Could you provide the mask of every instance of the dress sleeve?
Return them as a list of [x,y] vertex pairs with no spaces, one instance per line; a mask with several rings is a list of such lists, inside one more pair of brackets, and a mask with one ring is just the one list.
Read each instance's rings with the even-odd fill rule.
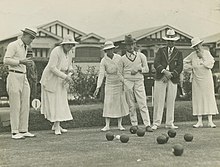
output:
[[119,76],[121,82],[124,82],[123,71],[122,58],[119,54],[119,59],[117,63],[118,72],[118,76]]
[[69,73],[73,74],[74,70],[73,69],[73,56],[74,52],[71,52],[71,54],[67,56],[69,56],[68,62],[69,60],[68,66],[69,64],[68,69],[68,73]]
[[192,65],[192,57],[193,53],[192,53],[189,55],[185,58],[184,57],[183,64],[183,68],[185,72],[191,73],[193,68]]
[[58,63],[60,63],[59,60],[59,56],[62,56],[58,54],[57,50],[54,49],[51,53],[50,58],[48,64],[49,68],[52,72],[53,73],[57,76],[63,79],[64,79],[68,76],[66,74],[60,71],[57,67]]
[[100,64],[99,72],[97,84],[97,88],[100,88],[102,84],[105,74],[105,69],[104,60],[103,58]]
[[203,63],[204,67],[209,68],[207,69],[212,69],[214,65],[215,60],[214,59],[209,51],[207,51],[207,53],[203,56],[202,60],[203,58]]

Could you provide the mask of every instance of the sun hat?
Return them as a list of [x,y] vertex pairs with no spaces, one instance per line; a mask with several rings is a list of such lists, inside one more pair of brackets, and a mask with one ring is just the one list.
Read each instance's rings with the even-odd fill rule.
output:
[[125,35],[125,38],[123,42],[121,43],[126,44],[134,44],[136,42],[135,38],[134,40],[130,34],[129,35]]
[[32,28],[25,28],[24,30],[20,30],[24,33],[27,33],[34,37],[35,38],[36,38],[37,32],[38,31]]
[[74,44],[74,45],[79,43],[77,42],[76,42],[72,35],[66,35],[63,39],[63,40],[60,44],[60,45],[69,44]]
[[180,38],[177,36],[176,35],[176,34],[174,30],[173,29],[169,29],[168,31],[167,29],[166,36],[161,38],[165,39],[164,40],[172,41],[176,41]]
[[203,42],[203,40],[199,39],[201,38],[196,37],[192,39],[191,42],[191,48],[192,48],[199,44]]
[[113,49],[111,48],[116,48],[116,47],[112,41],[107,41],[104,43],[103,50],[104,50]]

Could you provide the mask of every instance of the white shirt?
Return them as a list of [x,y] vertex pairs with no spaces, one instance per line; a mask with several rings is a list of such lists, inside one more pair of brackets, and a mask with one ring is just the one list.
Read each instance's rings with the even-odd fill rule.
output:
[[19,61],[25,59],[27,54],[27,50],[25,50],[23,41],[20,39],[17,40],[11,43],[7,46],[7,49],[3,60],[4,64],[9,65],[9,70],[15,70],[20,71],[25,73],[26,71],[26,66],[22,64],[19,64]]

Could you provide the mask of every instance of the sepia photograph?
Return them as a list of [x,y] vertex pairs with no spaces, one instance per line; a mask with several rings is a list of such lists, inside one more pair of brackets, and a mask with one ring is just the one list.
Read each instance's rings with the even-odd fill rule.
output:
[[220,0],[72,0],[15,0],[0,0],[0,152],[0,167],[113,167],[220,167],[220,27]]

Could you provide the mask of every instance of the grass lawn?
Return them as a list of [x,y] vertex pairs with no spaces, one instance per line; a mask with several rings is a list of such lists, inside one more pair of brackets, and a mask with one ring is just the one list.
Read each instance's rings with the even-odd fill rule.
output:
[[[129,143],[122,143],[116,139],[112,141],[107,141],[105,137],[106,132],[100,132],[101,127],[91,128],[81,128],[69,129],[68,133],[63,134],[59,136],[54,135],[52,131],[45,130],[43,131],[33,131],[38,136],[35,138],[27,138],[24,140],[12,140],[9,132],[0,133],[0,167],[12,167],[10,166],[19,167],[68,167],[115,167],[198,167],[220,167],[220,120],[215,120],[217,127],[212,129],[207,127],[196,129],[192,128],[193,122],[180,122],[176,124],[180,127],[178,128],[176,138],[170,138],[167,144],[160,145],[156,143],[157,136],[167,132],[167,129],[161,128],[152,133],[146,133],[144,137],[138,137],[134,134],[130,134],[129,129],[130,126],[126,126],[126,131],[122,132],[130,137]],[[184,152],[182,156],[177,157],[172,154],[172,146],[177,143],[184,145]],[[192,133],[194,137],[193,142],[185,142],[183,138],[185,133]],[[112,131],[115,135],[123,133],[115,129],[114,128]],[[204,120],[204,124],[205,126],[208,120]]]

